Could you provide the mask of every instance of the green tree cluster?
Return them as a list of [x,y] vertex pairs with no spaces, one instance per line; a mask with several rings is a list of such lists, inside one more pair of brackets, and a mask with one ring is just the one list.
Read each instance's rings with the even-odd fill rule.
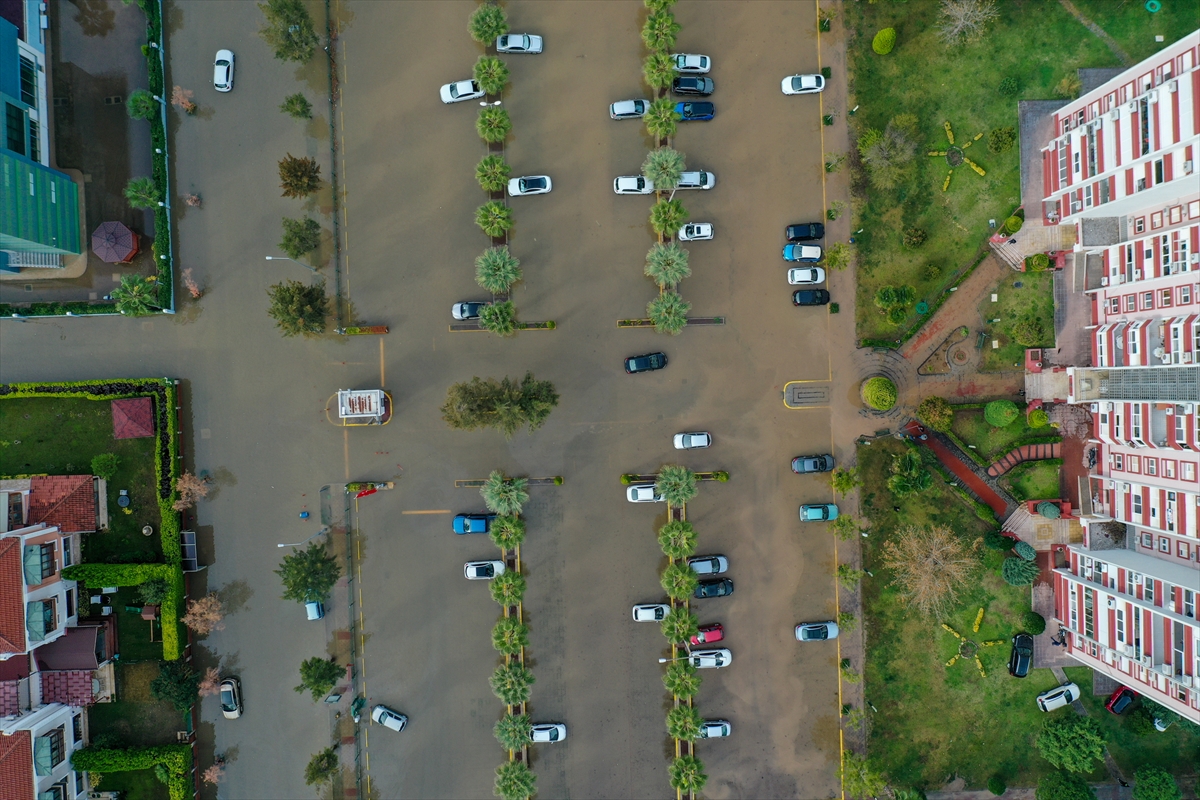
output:
[[278,163],[278,167],[283,197],[302,198],[316,191],[320,185],[320,167],[314,159],[309,157],[295,157],[288,153]]
[[345,668],[329,657],[313,657],[302,662],[299,668],[301,683],[294,687],[294,691],[301,693],[309,691],[314,701],[319,701],[329,693],[340,679],[345,675]]
[[296,119],[312,119],[312,105],[302,93],[295,93],[286,97],[280,107],[280,111]]
[[285,556],[275,573],[279,575],[284,587],[282,598],[303,603],[325,600],[341,575],[341,567],[337,560],[328,550],[325,543],[312,542],[304,549],[295,551]]
[[298,259],[319,247],[321,239],[321,226],[316,220],[306,217],[300,220],[292,219],[284,217],[282,221],[283,235],[279,245],[281,249],[289,258]]
[[984,408],[984,419],[992,426],[998,428],[1004,428],[1013,422],[1020,415],[1020,410],[1014,402],[1007,400],[996,400],[986,404]]
[[154,698],[171,704],[181,713],[186,713],[193,705],[198,697],[198,689],[201,678],[199,674],[194,671],[189,663],[181,660],[161,662],[159,674],[150,682],[151,693]]
[[302,0],[268,0],[258,5],[265,18],[265,25],[259,31],[261,38],[272,48],[277,59],[302,63],[309,61],[314,54],[319,41],[311,16]]
[[1099,724],[1090,718],[1069,714],[1048,717],[1035,741],[1036,747],[1043,757],[1056,768],[1075,773],[1086,774],[1092,770],[1097,760],[1102,759],[1105,743]]
[[550,381],[537,381],[531,373],[527,373],[519,383],[507,377],[501,379],[473,377],[470,381],[454,384],[448,389],[446,402],[441,407],[442,418],[452,428],[463,430],[476,430],[488,427],[497,428],[508,438],[526,424],[531,432],[542,426],[560,398]]
[[879,411],[888,411],[895,405],[898,395],[896,385],[889,379],[882,376],[875,376],[864,382],[861,387],[861,397],[868,406]]
[[923,399],[918,407],[917,414],[919,420],[925,425],[934,431],[943,432],[949,431],[953,422],[954,411],[950,404],[943,397],[931,396]]
[[276,321],[276,325],[284,337],[291,337],[299,335],[310,336],[321,334],[326,330],[330,307],[323,280],[314,284],[307,284],[294,280],[287,280],[270,286],[268,292],[271,302],[267,314]]

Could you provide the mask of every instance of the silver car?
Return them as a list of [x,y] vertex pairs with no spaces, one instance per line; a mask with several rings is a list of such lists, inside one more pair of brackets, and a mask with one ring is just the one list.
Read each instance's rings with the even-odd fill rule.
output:
[[633,621],[638,622],[661,622],[670,612],[670,606],[665,604],[640,604],[634,606],[632,610]]
[[725,720],[705,720],[700,728],[699,738],[703,739],[722,738],[731,736],[731,724]]
[[408,720],[407,716],[399,713],[383,705],[377,705],[372,708],[371,717],[372,721],[382,725],[386,728],[399,732],[404,730],[407,724]]
[[782,90],[785,95],[794,95],[816,93],[822,92],[825,87],[825,78],[819,74],[802,74],[784,78],[781,85]]
[[549,193],[552,189],[552,179],[544,174],[539,176],[526,176],[510,179],[507,187],[509,196],[523,196]]
[[443,103],[450,104],[481,98],[486,94],[477,82],[473,80],[465,80],[443,85],[440,90],[440,97]]
[[675,71],[688,74],[704,74],[709,72],[711,68],[711,60],[707,55],[691,54],[672,54],[670,58]]
[[708,448],[712,443],[712,438],[710,434],[706,432],[686,432],[676,434],[673,438],[673,445],[675,449],[684,450]]
[[233,86],[234,70],[234,54],[229,49],[222,49],[217,51],[214,62],[214,88],[220,92],[230,92]]
[[707,190],[715,187],[716,179],[713,173],[706,171],[689,171],[681,173],[677,188],[681,190],[688,189],[703,189]]
[[648,109],[650,104],[650,100],[638,99],[613,102],[610,106],[610,117],[615,120],[630,119],[634,119],[643,117]]
[[496,41],[497,52],[504,53],[527,53],[532,54],[543,53],[543,38],[537,35],[527,34],[505,34],[498,37]]
[[718,669],[729,665],[732,661],[732,652],[728,649],[723,648],[719,649],[691,651],[689,660],[694,667],[700,669]]
[[818,622],[802,623],[796,626],[794,631],[796,640],[801,642],[833,640],[838,637],[839,629],[836,623],[832,621]]
[[627,501],[634,503],[639,503],[662,502],[665,498],[661,495],[657,493],[655,484],[639,484],[637,485],[629,486],[627,490]]
[[567,729],[564,723],[536,723],[531,726],[529,737],[531,742],[538,743],[551,743],[564,741],[567,736]]
[[614,192],[617,194],[630,194],[641,195],[650,194],[655,191],[653,183],[640,175],[635,176],[622,176],[614,179]]
[[688,241],[711,240],[714,238],[714,227],[712,223],[686,223],[679,231],[677,235],[680,241]]
[[1037,695],[1036,701],[1038,706],[1044,713],[1067,706],[1081,697],[1081,692],[1078,686],[1072,682],[1060,686]]
[[497,560],[490,560],[486,561],[479,561],[467,562],[464,567],[464,576],[469,580],[491,580],[496,577],[505,573],[506,569],[504,562]]
[[816,285],[824,282],[826,278],[825,270],[820,267],[811,267],[807,268],[792,268],[788,270],[788,283],[791,285]]
[[219,694],[222,713],[225,719],[238,719],[242,713],[242,703],[240,689],[240,682],[235,678],[226,678],[219,683]]
[[723,555],[706,555],[692,557],[687,560],[689,567],[699,575],[716,575],[721,574],[727,571],[729,567],[728,559]]

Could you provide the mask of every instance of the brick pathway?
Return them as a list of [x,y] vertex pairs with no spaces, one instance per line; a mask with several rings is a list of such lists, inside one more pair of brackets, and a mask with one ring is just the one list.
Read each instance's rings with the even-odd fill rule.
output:
[[1006,473],[1019,464],[1026,461],[1056,458],[1061,458],[1061,445],[1058,443],[1021,446],[1010,451],[995,461],[988,469],[988,474],[993,477],[998,477]]
[[912,421],[903,428],[915,437],[926,433],[929,437],[920,443],[930,448],[944,466],[976,496],[995,511],[998,517],[1003,520],[1007,515],[1011,504],[968,467],[953,450],[941,441],[936,433],[926,430],[918,422]]

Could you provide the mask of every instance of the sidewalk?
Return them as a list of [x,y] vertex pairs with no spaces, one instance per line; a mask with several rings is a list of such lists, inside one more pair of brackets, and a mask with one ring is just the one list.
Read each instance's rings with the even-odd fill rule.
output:
[[905,431],[917,437],[928,432],[928,438],[921,442],[932,450],[942,464],[960,481],[994,511],[1002,521],[1007,515],[1010,503],[970,469],[952,449],[939,440],[939,435],[926,429],[915,421],[911,421],[904,427]]

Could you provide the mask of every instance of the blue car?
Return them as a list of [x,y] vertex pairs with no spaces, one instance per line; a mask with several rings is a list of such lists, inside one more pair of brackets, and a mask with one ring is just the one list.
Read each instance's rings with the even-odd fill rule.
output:
[[456,534],[485,534],[489,533],[492,521],[496,518],[496,514],[458,514],[453,521],[453,529]]
[[675,105],[675,113],[680,116],[680,121],[703,121],[712,120],[715,115],[715,107],[713,103],[709,102],[680,102]]
[[812,522],[831,521],[837,519],[839,515],[839,510],[836,504],[827,504],[823,503],[821,504],[807,504],[800,506],[799,515],[801,522]]

